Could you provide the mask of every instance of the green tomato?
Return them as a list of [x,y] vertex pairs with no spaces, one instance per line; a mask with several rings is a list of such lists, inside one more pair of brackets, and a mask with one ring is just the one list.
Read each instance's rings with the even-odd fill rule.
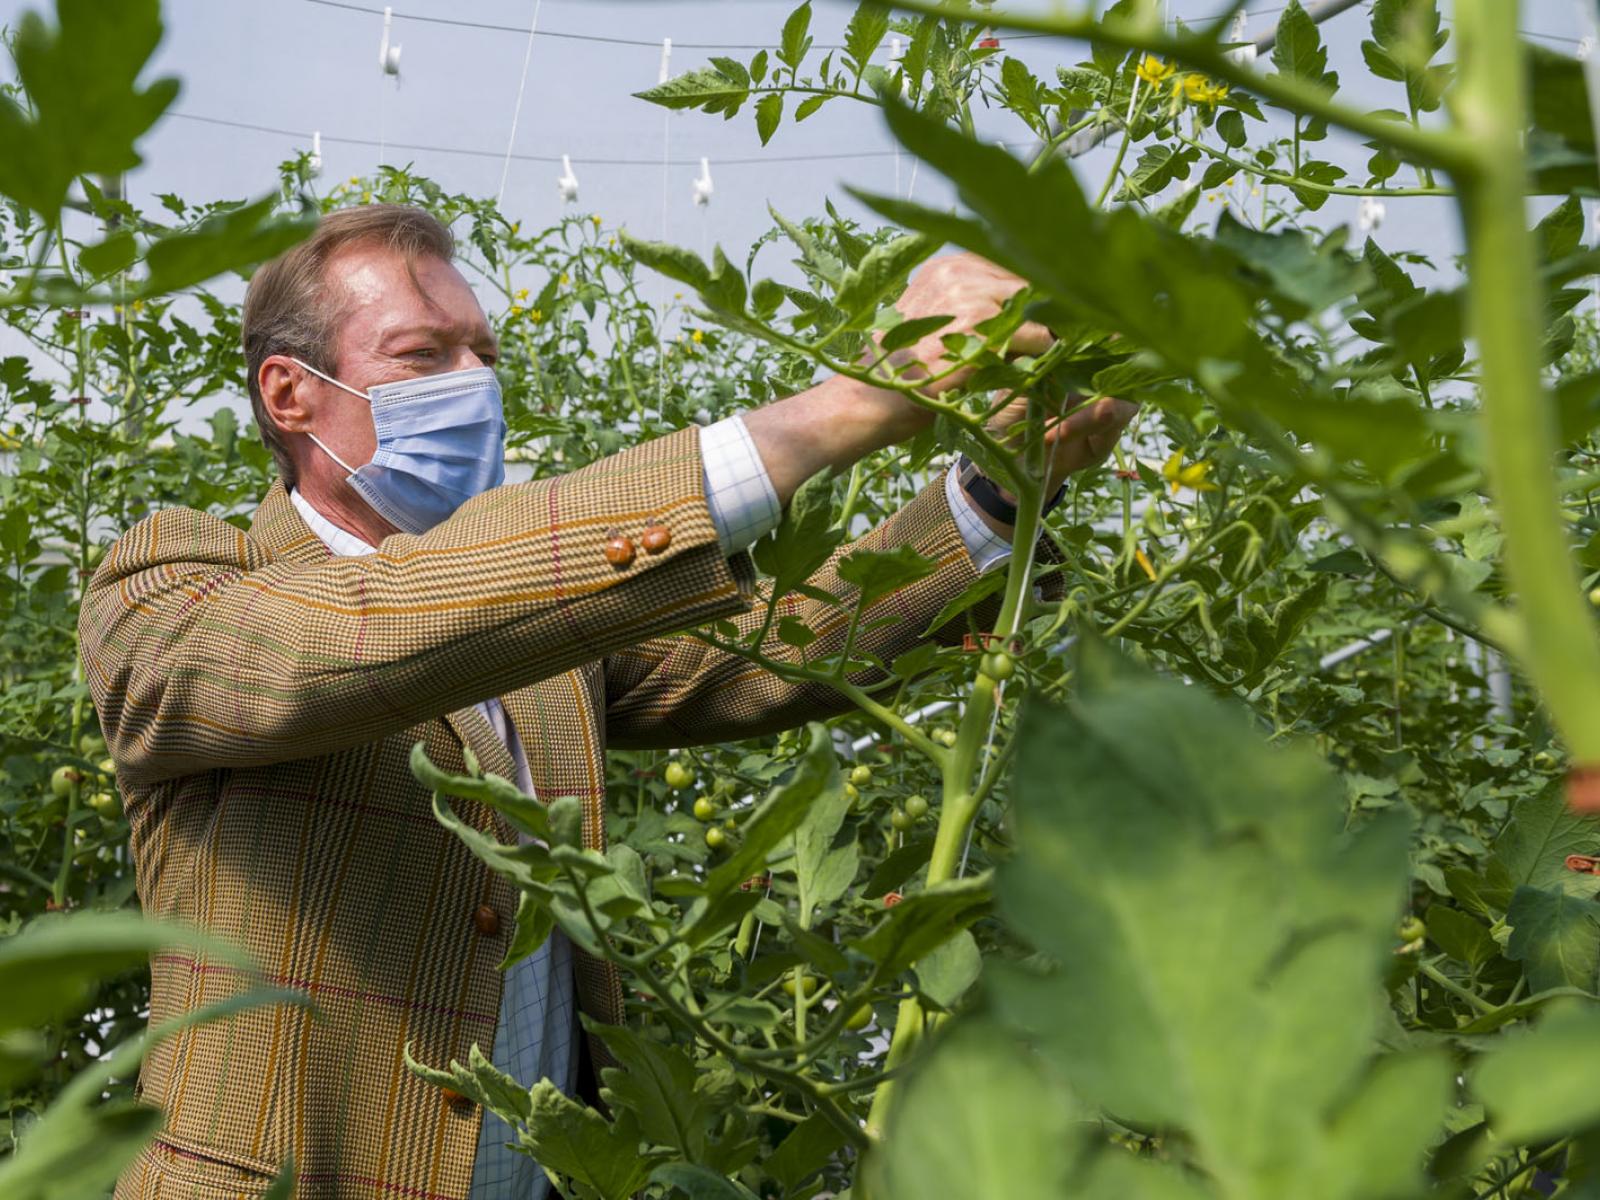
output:
[[1551,770],[1557,765],[1557,758],[1547,750],[1541,750],[1534,754],[1532,761],[1534,767],[1540,770]]
[[997,681],[1009,680],[1015,674],[1015,664],[1010,654],[1003,650],[996,650],[985,654],[979,664],[981,673]]
[[50,785],[52,793],[57,799],[65,799],[69,797],[74,789],[82,780],[82,774],[77,768],[70,765],[62,765],[52,773]]
[[[815,993],[820,984],[818,977],[808,974],[802,976],[805,994],[809,997]],[[786,996],[795,997],[797,990],[794,976],[790,974],[784,978],[782,986]]]
[[693,807],[694,817],[703,822],[708,822],[714,819],[717,810],[715,805],[707,796],[700,796],[695,801]]
[[729,817],[723,821],[724,828],[730,831],[737,830],[738,826],[737,820],[731,817]]
[[1589,591],[1588,598],[1592,606],[1600,607],[1600,586],[1596,586]]
[[890,820],[893,828],[899,831],[908,830],[914,823],[913,818],[903,809],[897,808],[892,811]]
[[104,820],[114,820],[121,815],[121,806],[119,798],[115,793],[102,791],[92,794],[87,800],[87,804]]
[[852,784],[847,781],[844,785],[844,791],[848,799],[853,802],[859,798],[859,790]]
[[1399,938],[1404,942],[1413,942],[1423,937],[1426,932],[1426,927],[1423,921],[1414,914],[1403,919],[1399,924],[1396,931]]
[[691,785],[695,778],[692,770],[678,760],[672,760],[667,764],[664,774],[665,781],[673,789],[682,789]]
[[718,849],[726,843],[726,835],[722,828],[714,825],[707,828],[705,832],[705,843],[713,849]]
[[913,820],[919,820],[927,814],[929,807],[928,801],[922,795],[913,795],[906,800],[904,805],[907,815]]
[[849,782],[859,788],[868,784],[872,778],[871,768],[863,764],[853,767],[849,776]]
[[871,1005],[863,1004],[849,1014],[844,1023],[845,1029],[858,1032],[869,1024],[873,1015]]
[[92,733],[85,733],[78,739],[78,751],[85,758],[92,759],[104,755],[107,748],[105,742],[99,735]]
[[947,727],[943,727],[935,731],[934,737],[937,742],[947,748],[953,748],[959,739],[958,733],[954,730]]

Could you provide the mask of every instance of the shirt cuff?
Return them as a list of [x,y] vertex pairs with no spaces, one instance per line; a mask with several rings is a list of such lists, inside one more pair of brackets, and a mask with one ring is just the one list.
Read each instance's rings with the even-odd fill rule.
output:
[[982,574],[1002,565],[1010,558],[1012,544],[983,521],[970,498],[961,487],[955,469],[949,469],[945,476],[945,490],[947,502],[975,570]]
[[724,556],[731,556],[749,547],[780,524],[781,508],[775,488],[741,417],[736,415],[701,428],[700,441],[707,504]]

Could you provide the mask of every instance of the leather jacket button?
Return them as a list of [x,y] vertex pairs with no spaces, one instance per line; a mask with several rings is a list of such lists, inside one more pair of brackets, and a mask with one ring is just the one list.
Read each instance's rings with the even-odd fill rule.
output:
[[648,554],[654,555],[662,553],[671,545],[672,537],[670,530],[664,525],[652,523],[644,529],[639,542]]
[[474,1102],[464,1095],[451,1089],[445,1088],[441,1090],[441,1095],[447,1107],[458,1114],[470,1113]]
[[478,932],[485,936],[491,936],[497,933],[500,927],[500,918],[495,909],[488,905],[479,905],[473,915],[473,923]]
[[602,550],[606,559],[613,567],[624,568],[630,565],[635,557],[635,546],[633,541],[616,530],[611,530]]

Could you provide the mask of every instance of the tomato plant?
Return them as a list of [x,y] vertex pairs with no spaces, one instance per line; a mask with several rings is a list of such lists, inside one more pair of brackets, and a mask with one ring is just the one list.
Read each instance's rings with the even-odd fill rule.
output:
[[[0,1158],[7,1195],[100,1189],[152,1128],[127,1087],[144,1042],[144,954],[183,936],[135,919],[126,832],[74,651],[77,594],[112,539],[151,507],[182,503],[243,523],[270,478],[270,458],[225,398],[241,393],[237,308],[207,283],[286,247],[321,210],[380,199],[426,206],[453,226],[500,335],[513,474],[567,471],[632,442],[797,391],[828,370],[902,391],[938,414],[933,434],[806,486],[754,558],[765,579],[755,629],[720,623],[691,635],[840,700],[838,719],[743,743],[610,756],[608,855],[571,845],[572,800],[528,807],[503,780],[446,776],[415,758],[448,827],[455,795],[514,810],[545,848],[477,849],[576,942],[624,970],[631,1023],[601,1032],[624,1068],[603,1073],[604,1112],[473,1059],[413,1068],[490,1109],[570,1196],[1065,1195],[1404,1197],[1513,1195],[1545,1171],[1576,1197],[1592,1184],[1600,1117],[1583,1067],[1600,1036],[1600,824],[1570,805],[1600,762],[1595,619],[1600,341],[1580,283],[1597,270],[1577,197],[1600,185],[1581,64],[1518,41],[1515,4],[1458,0],[1452,40],[1432,0],[1376,0],[1363,50],[1370,78],[1336,79],[1316,20],[1290,3],[1267,62],[1231,42],[1232,7],[1199,27],[1168,29],[1153,2],[1038,15],[908,1],[858,10],[835,51],[815,45],[808,3],[750,60],[721,57],[643,94],[658,105],[753,117],[764,142],[794,121],[859,105],[956,190],[954,211],[857,192],[870,218],[776,213],[772,233],[734,259],[638,241],[585,214],[541,230],[400,167],[324,187],[302,156],[257,201],[137,208],[113,184],[173,90],[138,78],[161,29],[154,0],[125,0],[116,39],[91,38],[80,4],[18,25],[0,135],[0,316],[31,351],[0,362],[0,670],[0,992],[0,1077],[14,1157]],[[954,633],[882,662],[856,648],[878,600],[928,574],[917,555],[851,552],[838,571],[859,589],[831,646],[788,615],[787,597],[844,543],[938,479],[958,447],[1017,498],[1016,552],[933,622]],[[934,398],[902,352],[942,322],[904,322],[893,306],[908,274],[946,244],[983,254],[1028,281],[1018,301],[956,349],[971,378]],[[1330,225],[1330,197],[1453,199],[1468,255],[1459,279],[1405,247]],[[1076,474],[1051,512],[1039,463],[1050,423],[1106,394],[1139,399],[1143,411],[1106,471]],[[1004,48],[1015,31],[1079,37],[1089,53],[1042,79]],[[1034,359],[1005,353],[1023,320],[1043,321],[1057,342]],[[1365,178],[1318,153],[1334,137],[1368,144]],[[979,105],[1016,123],[1005,150],[975,132]],[[996,438],[988,422],[1019,398],[1029,406],[1020,438]],[[1091,178],[1075,151],[1103,139],[1110,155]],[[663,311],[645,269],[683,287]],[[83,70],[76,92],[44,85],[49,72]],[[1527,196],[1550,197],[1530,231]]]

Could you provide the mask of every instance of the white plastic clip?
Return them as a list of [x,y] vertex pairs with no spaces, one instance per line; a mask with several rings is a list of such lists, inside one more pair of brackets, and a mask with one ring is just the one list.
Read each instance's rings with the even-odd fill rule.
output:
[[658,77],[658,84],[665,84],[670,77],[671,47],[671,37],[663,38]]
[[391,43],[392,19],[392,7],[386,6],[384,10],[383,27],[378,59],[381,73],[398,78],[400,73],[401,45]]
[[577,202],[579,191],[579,182],[573,171],[568,154],[562,154],[563,173],[556,181],[559,194],[564,202],[568,203]]
[[1257,48],[1253,41],[1248,38],[1246,27],[1246,14],[1241,10],[1235,17],[1230,28],[1227,41],[1236,45],[1226,53],[1226,57],[1237,65],[1248,66],[1254,63],[1257,57]]
[[321,146],[320,131],[313,131],[312,148],[308,160],[308,166],[309,174],[313,177],[319,176],[323,168],[323,160]]
[[1576,50],[1576,58],[1580,61],[1586,61],[1593,55],[1596,45],[1595,38],[1591,35],[1586,35],[1579,40]]
[[1375,231],[1381,226],[1386,214],[1386,207],[1383,201],[1374,196],[1369,195],[1362,197],[1358,209],[1358,227],[1362,233],[1369,234]]
[[693,181],[693,200],[695,205],[699,207],[708,207],[714,191],[714,187],[707,157],[701,157],[701,174]]

